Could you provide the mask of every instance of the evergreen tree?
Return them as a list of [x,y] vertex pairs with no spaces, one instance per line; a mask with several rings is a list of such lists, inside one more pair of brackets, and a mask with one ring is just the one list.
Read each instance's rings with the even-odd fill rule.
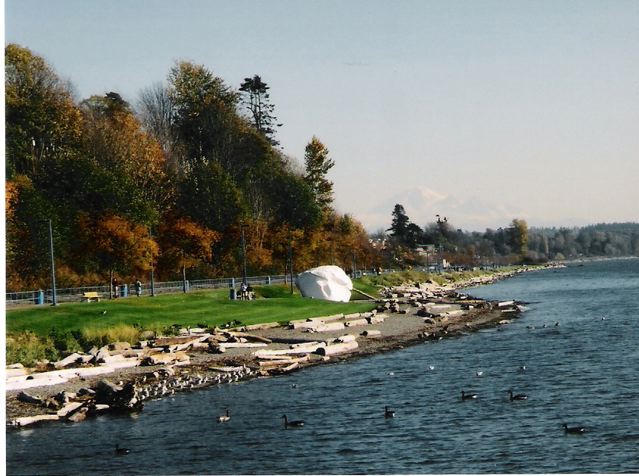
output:
[[327,173],[335,164],[333,160],[328,157],[329,151],[317,137],[313,136],[312,141],[305,147],[305,168],[306,172],[304,178],[314,192],[316,202],[324,212],[330,211],[333,200],[333,183],[326,178]]
[[279,145],[279,141],[274,139],[275,129],[283,124],[277,124],[277,118],[273,115],[274,105],[269,102],[270,96],[268,92],[270,88],[266,83],[262,81],[260,76],[255,75],[251,78],[245,78],[239,89],[242,93],[241,97],[241,101],[244,106],[249,112],[252,124],[258,131],[264,135],[273,146]]
[[392,236],[399,239],[400,241],[404,241],[407,235],[408,227],[410,223],[410,219],[406,214],[404,207],[400,204],[396,204],[392,213],[392,222],[391,227],[386,231],[390,231]]

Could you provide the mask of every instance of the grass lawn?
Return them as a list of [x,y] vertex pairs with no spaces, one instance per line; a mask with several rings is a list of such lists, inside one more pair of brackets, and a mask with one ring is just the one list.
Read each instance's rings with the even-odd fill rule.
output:
[[234,320],[246,325],[270,322],[279,322],[340,313],[364,312],[372,309],[375,305],[370,302],[360,302],[340,303],[302,298],[297,292],[291,296],[287,287],[274,285],[254,288],[259,298],[253,301],[230,301],[227,289],[196,291],[185,294],[160,295],[155,297],[148,297],[105,300],[99,303],[65,303],[55,307],[41,306],[10,310],[6,314],[6,330],[8,334],[30,331],[37,335],[47,336],[53,327],[61,332],[108,328],[119,325],[135,325],[143,329],[159,329],[176,324],[181,326],[220,325]]

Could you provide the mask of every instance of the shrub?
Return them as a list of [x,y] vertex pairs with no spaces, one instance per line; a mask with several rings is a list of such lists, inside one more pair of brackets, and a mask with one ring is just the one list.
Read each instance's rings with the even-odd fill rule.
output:
[[82,352],[82,346],[71,332],[63,332],[59,331],[55,328],[52,328],[49,334],[49,337],[53,343],[53,345],[59,354],[62,355],[69,354],[75,352]]
[[141,328],[132,325],[122,324],[118,324],[116,325],[105,329],[93,328],[85,328],[81,330],[82,337],[88,347],[93,346],[101,347],[113,342],[127,342],[132,343],[137,342],[140,338]]
[[7,335],[6,342],[6,358],[7,364],[17,363],[21,363],[26,366],[33,366],[36,361],[47,359],[48,360],[58,360],[59,355],[54,345],[53,340],[49,337],[38,337],[30,331],[9,335]]

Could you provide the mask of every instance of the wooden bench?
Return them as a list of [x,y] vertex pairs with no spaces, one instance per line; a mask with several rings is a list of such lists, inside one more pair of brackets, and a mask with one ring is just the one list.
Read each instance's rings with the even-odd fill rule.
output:
[[82,296],[82,301],[91,302],[94,300],[98,302],[100,302],[101,297],[99,293],[94,291],[90,292],[84,292]]

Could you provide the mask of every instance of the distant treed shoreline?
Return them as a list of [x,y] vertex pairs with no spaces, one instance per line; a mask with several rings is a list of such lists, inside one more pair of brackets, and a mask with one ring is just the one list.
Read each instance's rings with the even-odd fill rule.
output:
[[141,92],[136,104],[130,104],[115,91],[75,101],[69,82],[62,80],[42,57],[19,45],[10,44],[5,47],[6,163],[6,222],[7,290],[42,289],[51,285],[53,263],[58,287],[72,287],[148,279],[152,271],[158,280],[201,279],[235,275],[289,274],[326,263],[336,264],[348,271],[438,266],[446,261],[457,266],[469,267],[520,262],[533,263],[585,256],[639,255],[639,224],[598,225],[576,229],[531,229],[519,218],[503,228],[470,233],[454,228],[444,216],[422,228],[410,222],[399,203],[392,212],[390,229],[369,236],[357,218],[333,209],[333,185],[327,174],[336,164],[325,145],[310,132],[302,166],[282,153],[275,135],[279,125],[266,82],[258,75],[249,76],[235,88],[204,66],[180,60],[168,71],[165,83],[156,83]]

